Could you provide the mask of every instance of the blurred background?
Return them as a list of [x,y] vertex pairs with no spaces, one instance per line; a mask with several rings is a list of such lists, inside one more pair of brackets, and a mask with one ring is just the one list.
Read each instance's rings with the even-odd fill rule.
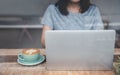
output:
[[[49,4],[54,3],[58,0],[0,0],[0,48],[41,48],[40,40],[42,28],[41,22],[42,16],[43,16],[45,11]],[[116,47],[120,47],[120,9],[119,11],[120,5],[120,0],[91,0],[91,3],[96,4],[99,8],[101,13],[102,19],[104,23],[105,29],[112,29],[116,30],[117,33],[116,38]]]

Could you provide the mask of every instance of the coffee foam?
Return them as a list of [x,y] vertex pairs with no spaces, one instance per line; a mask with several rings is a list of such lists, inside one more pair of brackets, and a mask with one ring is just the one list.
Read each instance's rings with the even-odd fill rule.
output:
[[40,53],[40,50],[38,49],[26,49],[22,51],[24,52],[23,53],[28,55],[37,54],[35,53]]
[[35,49],[29,49],[31,50],[27,50],[26,53],[30,55],[33,53],[37,52],[36,51]]

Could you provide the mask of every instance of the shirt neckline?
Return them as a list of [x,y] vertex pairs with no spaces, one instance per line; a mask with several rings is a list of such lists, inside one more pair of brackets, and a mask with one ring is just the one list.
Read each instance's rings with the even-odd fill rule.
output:
[[90,5],[89,9],[83,13],[79,12],[80,13],[76,13],[69,11],[69,14],[76,15],[84,15],[85,14],[91,9],[92,5]]

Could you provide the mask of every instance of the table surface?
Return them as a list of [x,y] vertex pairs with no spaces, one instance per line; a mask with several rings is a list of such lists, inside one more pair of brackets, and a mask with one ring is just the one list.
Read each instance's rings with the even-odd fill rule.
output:
[[[17,63],[17,54],[23,49],[0,49],[0,75],[115,75],[113,71],[47,71],[46,68],[46,64],[45,62],[41,64],[34,66],[23,66]],[[114,55],[119,55],[120,53],[120,49],[115,49],[115,51]],[[45,51],[44,49],[40,49],[42,55],[45,55]]]

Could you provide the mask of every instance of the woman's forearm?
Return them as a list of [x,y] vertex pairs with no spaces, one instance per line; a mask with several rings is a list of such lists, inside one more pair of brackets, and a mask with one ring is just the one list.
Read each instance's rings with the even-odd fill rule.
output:
[[45,25],[44,24],[42,32],[41,39],[42,48],[45,48],[45,32],[49,30],[51,30],[51,28],[49,26]]
[[41,42],[42,48],[45,48],[45,40],[41,39]]

